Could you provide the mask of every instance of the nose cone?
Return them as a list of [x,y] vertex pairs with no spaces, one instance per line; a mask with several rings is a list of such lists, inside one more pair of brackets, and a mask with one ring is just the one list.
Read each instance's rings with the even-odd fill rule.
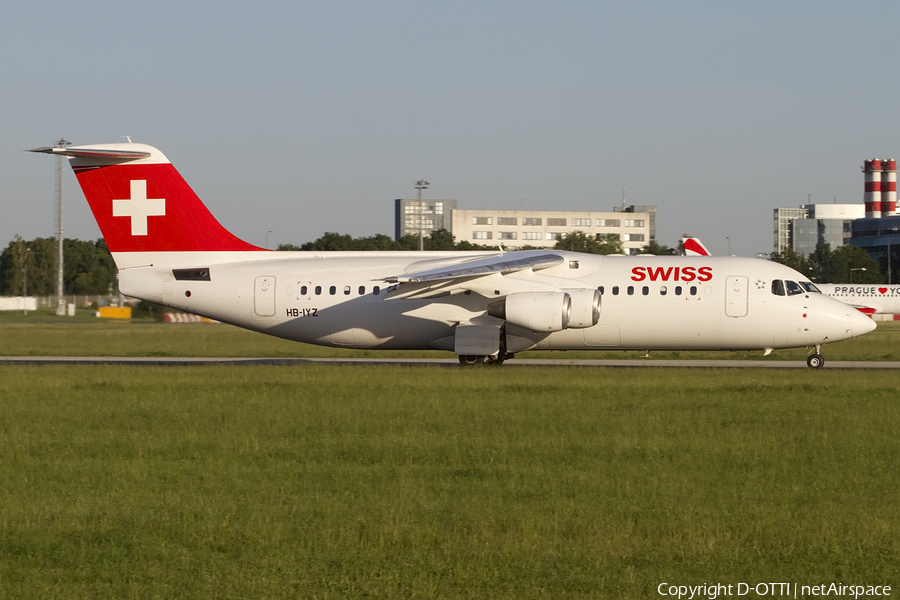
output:
[[877,325],[873,319],[856,309],[852,309],[849,316],[851,333],[851,337],[855,337],[863,335],[876,329]]
[[811,317],[813,314],[823,329],[811,329],[811,333],[815,331],[825,334],[824,338],[829,342],[849,339],[863,335],[872,331],[876,328],[876,323],[869,317],[852,306],[826,296],[815,294],[808,298]]

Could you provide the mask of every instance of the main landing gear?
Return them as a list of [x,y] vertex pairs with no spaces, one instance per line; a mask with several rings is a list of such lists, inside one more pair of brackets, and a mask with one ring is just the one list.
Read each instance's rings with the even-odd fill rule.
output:
[[[502,365],[505,360],[514,358],[515,354],[507,352],[505,328],[505,323],[500,327],[498,344],[499,348],[495,355],[459,355],[459,359],[460,365],[468,367],[483,365]],[[489,346],[484,346],[484,350],[490,351]]]
[[808,367],[816,369],[822,368],[826,362],[821,354],[820,355],[821,345],[817,344],[814,349],[813,353],[807,357],[807,361]]
[[482,365],[485,361],[485,357],[480,355],[459,355],[459,361],[462,366],[471,366]]
[[459,361],[462,366],[476,366],[485,364],[501,366],[506,359],[514,358],[515,354],[505,352],[501,351],[496,357],[477,355],[459,355]]

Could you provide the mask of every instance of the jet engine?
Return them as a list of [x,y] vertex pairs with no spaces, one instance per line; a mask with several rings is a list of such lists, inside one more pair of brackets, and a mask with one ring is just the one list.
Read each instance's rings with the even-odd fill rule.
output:
[[568,328],[586,328],[591,327],[597,324],[600,316],[601,296],[597,289],[570,289],[565,291],[570,295],[572,302],[572,310]]
[[489,315],[506,321],[511,324],[536,332],[552,332],[564,330],[569,326],[572,310],[572,299],[568,292],[551,292],[519,293],[509,295],[502,299],[489,305],[488,310]]

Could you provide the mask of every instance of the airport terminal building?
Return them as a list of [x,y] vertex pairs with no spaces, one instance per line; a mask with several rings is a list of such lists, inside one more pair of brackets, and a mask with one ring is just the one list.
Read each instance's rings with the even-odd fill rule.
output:
[[560,236],[577,230],[600,239],[619,238],[627,254],[636,254],[651,241],[656,241],[656,205],[634,205],[614,209],[608,212],[528,210],[458,209],[456,200],[434,200],[396,199],[395,204],[395,237],[399,238],[407,234],[422,234],[427,237],[434,230],[444,228],[452,233],[456,241],[467,241],[475,244],[495,246],[500,245],[509,250],[515,250],[525,246],[541,248],[552,248]]
[[853,220],[865,217],[864,204],[809,204],[794,208],[774,208],[774,250],[780,253],[789,248],[800,254],[806,256],[815,251],[817,243],[828,243],[834,248],[850,243]]

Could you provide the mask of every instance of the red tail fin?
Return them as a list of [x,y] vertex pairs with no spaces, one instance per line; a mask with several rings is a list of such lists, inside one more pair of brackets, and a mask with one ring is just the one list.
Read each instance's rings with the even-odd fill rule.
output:
[[711,255],[707,248],[702,243],[699,239],[691,237],[683,237],[683,244],[686,256],[709,256]]
[[164,155],[157,149],[143,144],[123,143],[119,144],[39,148],[33,151],[67,156],[111,252],[257,251],[265,251],[238,238],[225,229],[213,216]]

